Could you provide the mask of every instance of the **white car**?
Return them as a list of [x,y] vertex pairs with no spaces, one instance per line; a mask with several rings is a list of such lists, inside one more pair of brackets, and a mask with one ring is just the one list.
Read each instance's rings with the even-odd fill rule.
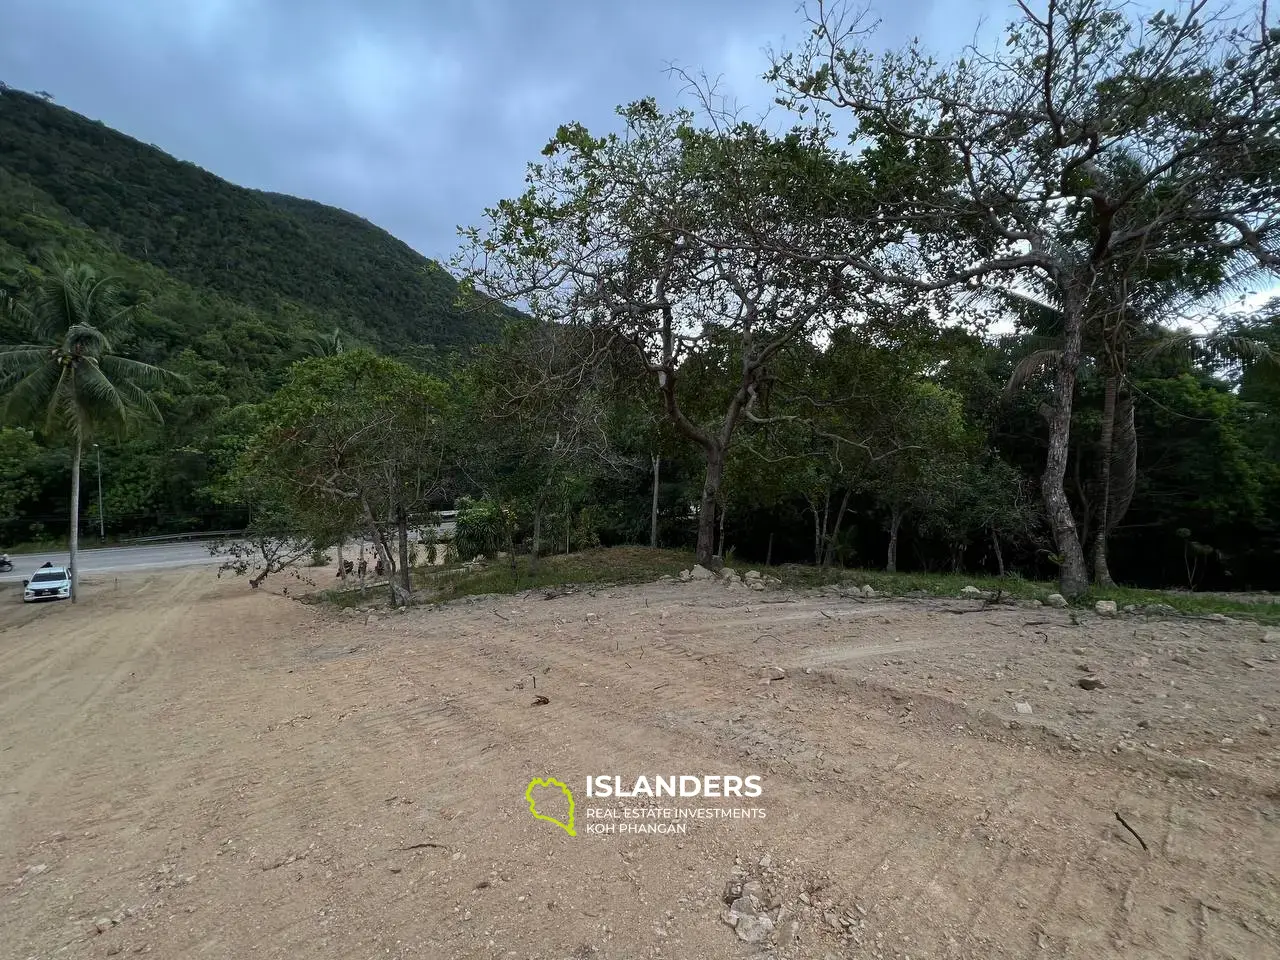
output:
[[38,569],[29,580],[24,581],[23,602],[30,602],[38,600],[48,600],[65,599],[69,597],[71,585],[69,574],[66,568],[49,566]]

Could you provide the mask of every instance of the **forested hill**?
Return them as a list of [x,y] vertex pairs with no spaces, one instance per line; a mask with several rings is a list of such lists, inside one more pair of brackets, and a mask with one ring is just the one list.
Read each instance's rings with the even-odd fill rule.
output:
[[28,209],[44,218],[44,224],[27,221],[22,236],[5,236],[12,262],[15,247],[29,258],[36,244],[61,241],[56,226],[85,226],[112,251],[158,267],[187,286],[216,292],[241,304],[269,312],[279,309],[282,301],[300,307],[308,325],[318,329],[337,327],[390,353],[428,345],[443,351],[492,338],[494,324],[455,307],[456,281],[442,268],[376,226],[352,214],[314,202],[238,187],[211,173],[37,96],[6,88],[0,96],[0,169],[12,175],[2,182],[6,194],[30,186],[44,202]]

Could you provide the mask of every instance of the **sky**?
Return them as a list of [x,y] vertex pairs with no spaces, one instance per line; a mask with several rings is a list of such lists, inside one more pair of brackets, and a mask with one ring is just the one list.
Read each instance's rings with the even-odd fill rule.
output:
[[[668,75],[671,64],[721,78],[722,88],[756,114],[772,106],[772,93],[760,78],[768,64],[765,50],[792,47],[807,34],[798,0],[218,0],[5,0],[0,25],[0,81],[21,89],[49,91],[57,102],[241,185],[309,198],[360,214],[431,257],[445,261],[457,250],[457,226],[480,222],[485,207],[522,190],[524,171],[562,122],[581,121],[594,131],[614,128],[616,105],[653,95],[665,106],[677,106],[683,82]],[[893,47],[916,35],[940,51],[956,50],[982,20],[998,26],[1011,8],[1001,0],[878,0],[879,42]]]

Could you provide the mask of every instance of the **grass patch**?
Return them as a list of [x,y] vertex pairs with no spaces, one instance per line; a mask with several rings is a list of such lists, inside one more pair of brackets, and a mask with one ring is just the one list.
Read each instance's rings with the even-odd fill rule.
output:
[[628,546],[596,549],[565,555],[540,557],[536,570],[531,570],[528,556],[517,556],[514,571],[508,559],[494,560],[478,571],[459,565],[425,571],[418,581],[426,599],[433,602],[474,595],[514,593],[530,589],[575,585],[615,585],[653,581],[664,575],[677,576],[680,570],[689,568],[695,562],[691,552]]
[[[528,556],[518,556],[514,571],[508,560],[492,560],[478,570],[462,564],[420,569],[415,572],[416,599],[420,602],[438,602],[467,596],[517,593],[525,590],[566,586],[613,585],[648,582],[693,566],[692,552],[625,546],[541,558],[535,571],[531,571]],[[771,567],[737,563],[739,573],[751,568],[779,577],[786,587],[804,589],[840,583],[872,586],[878,592],[892,596],[958,597],[964,586],[971,586],[1025,600],[1044,600],[1058,590],[1057,584],[1016,578],[929,572],[887,573],[879,570],[845,569],[792,564]],[[1092,590],[1072,605],[1090,611],[1097,600],[1113,600],[1122,608],[1128,604],[1164,604],[1185,615],[1221,614],[1266,624],[1280,624],[1280,603],[1252,602],[1209,594],[1118,587]],[[388,591],[381,585],[360,589],[324,591],[319,598],[343,607],[386,603]]]

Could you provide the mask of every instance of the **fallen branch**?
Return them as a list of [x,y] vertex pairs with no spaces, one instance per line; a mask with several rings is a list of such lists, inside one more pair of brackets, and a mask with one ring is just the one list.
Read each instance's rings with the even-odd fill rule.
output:
[[1135,829],[1126,822],[1119,812],[1115,812],[1115,817],[1124,828],[1136,838],[1144,851],[1149,851],[1149,847]]
[[421,849],[433,848],[436,849],[448,849],[447,845],[433,842],[420,842],[399,848],[400,851],[405,852]]

